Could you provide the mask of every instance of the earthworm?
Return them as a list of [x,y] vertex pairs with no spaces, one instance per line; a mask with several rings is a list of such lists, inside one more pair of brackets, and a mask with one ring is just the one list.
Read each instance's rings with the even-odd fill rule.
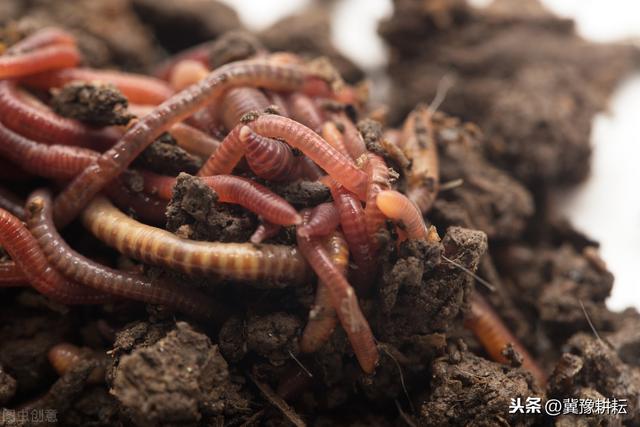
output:
[[546,375],[530,354],[509,330],[499,317],[483,297],[478,292],[474,292],[471,297],[471,306],[469,314],[465,320],[464,325],[473,332],[487,352],[493,361],[504,364],[510,364],[510,361],[503,355],[503,351],[508,344],[511,344],[515,350],[519,353],[523,361],[522,366],[530,372],[542,387],[546,382]]
[[59,116],[44,105],[34,105],[24,99],[24,95],[19,92],[14,83],[3,80],[0,84],[0,116],[2,121],[7,127],[20,134],[35,141],[53,144],[60,144],[90,147],[102,147],[111,146],[117,139],[117,135],[113,129],[108,128],[97,130],[84,125],[77,121]]
[[38,242],[50,263],[64,275],[85,285],[103,292],[152,304],[161,304],[201,318],[210,318],[217,315],[214,300],[194,290],[176,286],[167,282],[150,279],[143,276],[120,271],[101,265],[79,254],[69,247],[58,233],[53,223],[50,196],[44,191],[36,191],[27,200],[28,222],[29,229]]
[[175,95],[156,108],[153,112],[138,120],[117,143],[81,174],[57,197],[54,206],[54,217],[58,224],[65,225],[72,220],[93,197],[110,181],[124,170],[152,141],[176,123],[188,117],[201,107],[216,101],[224,91],[233,87],[250,85],[264,87],[276,90],[293,91],[303,89],[311,77],[302,68],[293,66],[278,66],[260,61],[249,60],[228,64],[210,73],[206,78]]
[[407,118],[403,127],[400,143],[407,156],[411,161],[411,165],[407,179],[409,189],[407,193],[409,198],[415,203],[423,214],[429,210],[437,195],[439,188],[439,166],[438,155],[431,115],[427,107],[419,106]]
[[104,82],[112,84],[118,88],[130,103],[157,105],[173,95],[173,91],[164,81],[139,74],[116,71],[107,71],[88,68],[67,68],[69,69],[56,70],[29,76],[20,80],[23,84],[41,89],[59,88],[73,81]]
[[48,359],[52,366],[59,376],[62,376],[71,370],[76,365],[83,360],[91,359],[96,361],[97,365],[92,371],[87,380],[89,384],[102,384],[105,380],[105,361],[104,357],[101,359],[89,349],[82,349],[72,344],[63,342],[55,345],[48,350]]
[[307,127],[291,119],[281,116],[265,114],[246,124],[257,133],[266,136],[285,140],[289,145],[300,150],[337,181],[363,199],[366,194],[367,175],[354,165],[352,161],[331,146],[317,134]]
[[246,152],[246,144],[240,138],[240,134],[243,128],[246,135],[250,130],[240,123],[230,131],[225,137],[218,148],[207,160],[198,172],[197,176],[207,176],[223,174],[230,174],[240,161]]
[[307,266],[298,249],[294,247],[262,244],[259,248],[250,243],[214,243],[182,239],[165,230],[145,225],[130,218],[112,205],[109,201],[102,197],[98,197],[83,211],[82,218],[84,224],[97,238],[126,255],[144,262],[178,270],[188,274],[215,275],[237,280],[253,280],[270,279],[283,282],[300,283],[307,278]]
[[[368,323],[359,306],[354,290],[346,279],[340,272],[339,268],[333,264],[331,258],[323,247],[321,241],[316,238],[308,238],[298,235],[298,247],[320,279],[324,282],[328,289],[331,302],[340,322],[348,337],[360,366],[365,373],[372,373],[375,369],[379,359],[376,343]],[[308,220],[310,212],[303,212],[303,222]]]
[[246,156],[247,164],[257,176],[266,179],[276,181],[295,180],[297,173],[298,160],[294,155],[290,146],[280,141],[260,135],[255,132],[248,126],[244,126],[239,133],[240,142],[244,144],[246,148]]
[[[205,158],[209,158],[218,148],[221,142],[197,128],[183,122],[178,122],[170,127],[168,131],[176,141],[178,146],[184,149],[190,153]],[[144,116],[153,112],[153,106],[136,104],[129,104],[129,111],[137,116]]]
[[72,45],[60,44],[53,44],[35,49],[31,51],[12,55],[5,54],[0,57],[0,79],[9,79],[18,78],[54,69],[74,67],[80,62],[81,58],[78,48]]
[[323,126],[321,133],[323,138],[332,146],[346,157],[352,159],[345,145],[344,136],[333,121],[327,121]]
[[328,180],[329,188],[332,194],[336,208],[339,214],[341,227],[346,239],[356,267],[354,274],[355,278],[354,280],[359,286],[366,287],[370,284],[373,279],[372,275],[375,271],[374,259],[373,255],[374,251],[368,235],[364,212],[362,205],[356,196],[345,188]]
[[340,214],[334,203],[326,202],[328,203],[322,203],[313,208],[308,223],[305,224],[299,227],[298,232],[302,237],[309,237],[326,236],[335,230],[340,223]]
[[282,226],[268,222],[269,221],[263,221],[257,228],[250,238],[250,242],[254,244],[260,244],[265,240],[275,236],[279,233],[282,228]]
[[19,219],[0,208],[0,244],[11,257],[16,266],[24,275],[28,281],[38,292],[64,304],[99,304],[111,301],[111,297],[80,286],[76,284],[71,283],[50,266],[37,241]]
[[316,181],[325,175],[324,171],[314,162],[310,158],[305,155],[298,157],[299,166],[300,171],[299,175],[308,180],[312,181]]
[[[302,334],[300,342],[300,347],[302,352],[311,353],[317,351],[329,339],[335,328],[338,321],[336,313],[331,304],[331,294],[328,286],[320,280],[317,287],[314,304],[310,312],[308,322]],[[324,246],[334,266],[336,266],[342,276],[345,276],[349,260],[349,252],[348,247],[343,235],[335,230],[334,233],[326,239]]]
[[[267,188],[249,179],[231,175],[218,175],[199,178],[217,193],[220,202],[238,204],[275,224],[288,226],[301,223],[301,218],[295,209],[285,200]],[[151,194],[155,194],[164,199],[170,199],[177,179],[143,172],[146,191]]]
[[421,213],[415,204],[404,195],[394,190],[385,190],[379,192],[376,198],[376,203],[381,212],[388,218],[401,223],[403,230],[407,233],[407,237],[411,239],[429,239],[429,233]]
[[241,118],[246,114],[250,112],[256,112],[261,113],[271,104],[262,91],[253,87],[238,87],[229,90],[224,96],[219,109],[222,123],[227,129],[233,129],[239,123]]
[[[24,203],[18,196],[9,191],[4,188],[0,187],[0,208],[6,210],[19,219],[23,220],[25,218]],[[3,144],[0,138],[0,146]]]
[[14,261],[2,261],[0,264],[0,288],[7,287],[15,287],[28,286],[28,279],[22,271],[16,264]]
[[182,90],[192,84],[194,84],[206,77],[209,73],[209,69],[199,61],[189,59],[185,59],[180,61],[175,65],[170,74],[169,80],[171,87],[175,90]]
[[365,143],[363,138],[356,126],[353,123],[344,113],[338,115],[337,121],[344,127],[344,144],[352,159],[358,161],[362,155],[367,152]]
[[289,96],[289,109],[291,112],[291,118],[301,123],[318,133],[320,132],[324,121],[322,114],[312,99],[301,93],[294,93]]
[[371,153],[367,153],[367,163],[366,170],[369,177],[367,189],[367,197],[364,210],[365,214],[365,221],[368,235],[370,240],[374,247],[378,247],[378,242],[375,234],[381,229],[387,219],[384,214],[377,205],[376,199],[379,193],[390,188],[390,179],[389,170],[384,160],[378,155]]
[[203,158],[209,158],[217,149],[220,146],[221,142],[198,129],[184,123],[177,123],[171,127],[169,131],[177,142],[178,146],[193,154]]
[[99,156],[98,152],[85,148],[54,144],[48,145],[34,141],[11,130],[0,122],[0,154],[15,163],[20,165],[23,169],[36,175],[49,178],[67,180],[74,177],[90,164]]
[[12,45],[6,50],[6,54],[14,55],[23,53],[43,47],[54,45],[63,45],[76,46],[76,39],[71,35],[63,30],[53,27],[48,27],[37,31]]

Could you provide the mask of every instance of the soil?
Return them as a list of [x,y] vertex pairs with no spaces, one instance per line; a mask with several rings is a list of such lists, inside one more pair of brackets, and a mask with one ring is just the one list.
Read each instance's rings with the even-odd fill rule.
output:
[[388,71],[394,83],[391,98],[392,119],[397,123],[419,102],[433,99],[445,75],[453,81],[440,108],[446,112],[478,124],[488,137],[484,148],[489,158],[535,189],[552,185],[569,185],[580,181],[588,175],[590,151],[589,139],[592,119],[596,113],[605,109],[608,98],[622,77],[630,73],[640,62],[640,52],[630,45],[600,44],[588,42],[577,36],[571,20],[559,18],[544,10],[537,0],[516,1],[500,0],[483,9],[474,9],[463,0],[447,1],[432,1],[394,0],[394,15],[380,25],[380,33],[392,47],[391,62]]
[[[55,409],[59,425],[80,426],[252,426],[311,425],[315,426],[568,425],[640,425],[640,314],[633,308],[617,314],[604,306],[615,280],[597,253],[598,244],[555,215],[548,193],[582,180],[588,171],[590,123],[595,113],[602,110],[617,81],[637,63],[637,51],[624,45],[593,45],[576,36],[571,21],[554,17],[531,1],[519,2],[516,10],[503,0],[489,9],[475,10],[461,0],[395,0],[393,16],[379,28],[392,50],[390,73],[393,82],[388,119],[396,126],[417,103],[431,101],[445,73],[457,78],[433,117],[433,134],[439,154],[441,190],[426,220],[440,231],[439,242],[401,241],[391,223],[380,233],[381,249],[375,283],[357,295],[378,341],[381,359],[374,375],[363,375],[340,326],[319,352],[303,355],[298,343],[314,298],[316,278],[296,287],[289,283],[222,283],[214,278],[188,278],[175,272],[138,264],[100,246],[77,225],[63,231],[71,245],[107,264],[141,270],[150,275],[166,275],[198,287],[221,301],[231,313],[221,325],[204,324],[162,308],[124,301],[97,307],[65,307],[51,302],[27,289],[0,289],[0,408]],[[236,14],[215,1],[86,0],[70,3],[10,0],[0,3],[0,21],[17,19],[0,30],[1,40],[8,45],[44,23],[60,23],[77,35],[89,65],[148,71],[169,53],[209,40],[211,62],[217,66],[267,49],[296,51],[311,59],[320,55],[329,58],[349,82],[359,81],[364,74],[331,45],[328,11],[334,2],[315,1],[308,9],[254,36],[241,27]],[[201,163],[164,134],[147,149],[133,165],[178,178],[166,215],[166,228],[181,237],[205,241],[247,242],[260,220],[242,208],[220,202],[216,193],[194,176]],[[463,325],[472,292],[480,292],[549,375],[548,387],[540,388],[521,364],[521,356],[512,346],[503,349],[511,365],[492,363],[478,341]],[[126,100],[112,87],[75,82],[54,95],[52,102],[61,113],[95,126],[126,123]],[[615,417],[508,414],[510,400],[517,397],[627,399],[629,414]],[[350,108],[368,148],[386,159],[396,188],[405,190],[410,161],[374,118],[376,113]],[[88,356],[59,378],[46,358],[49,348],[67,341],[108,358],[104,384],[87,381],[97,362]],[[327,186],[306,181],[282,184],[261,181],[300,210],[332,199]],[[286,226],[266,243],[295,244],[295,229]],[[141,190],[140,175],[131,173],[122,178],[133,192]],[[99,24],[109,15],[109,31]],[[1,419],[0,425],[25,425]]]

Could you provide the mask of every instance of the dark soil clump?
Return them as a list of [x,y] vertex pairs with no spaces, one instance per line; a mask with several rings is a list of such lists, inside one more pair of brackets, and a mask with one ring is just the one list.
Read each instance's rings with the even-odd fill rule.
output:
[[94,126],[125,125],[134,117],[127,111],[128,101],[114,85],[104,84],[77,82],[66,84],[62,89],[54,90],[51,105],[54,111],[63,116],[79,120]]

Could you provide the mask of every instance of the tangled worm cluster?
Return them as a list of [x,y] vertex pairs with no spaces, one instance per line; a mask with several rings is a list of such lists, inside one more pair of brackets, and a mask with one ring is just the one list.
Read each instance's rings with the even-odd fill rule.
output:
[[[407,173],[407,195],[395,190],[385,159],[370,151],[347,111],[361,108],[355,90],[291,54],[262,54],[210,70],[208,61],[196,50],[184,52],[162,66],[155,77],[78,67],[82,59],[73,37],[58,29],[43,29],[9,48],[0,58],[0,156],[29,173],[53,180],[51,188],[37,190],[23,203],[4,190],[0,193],[0,243],[13,260],[0,264],[0,286],[30,286],[54,300],[67,304],[105,303],[119,297],[164,305],[204,319],[224,320],[225,308],[208,296],[165,280],[155,280],[134,272],[108,268],[80,254],[66,244],[57,230],[79,217],[85,227],[101,241],[133,259],[193,275],[207,275],[239,281],[274,280],[301,283],[311,279],[313,270],[318,279],[317,294],[300,342],[303,352],[316,352],[328,339],[339,322],[364,373],[373,373],[379,360],[376,340],[359,303],[355,288],[366,293],[378,271],[379,233],[388,220],[396,224],[399,239],[439,240],[435,230],[426,226],[423,217],[437,196],[439,184],[437,147],[432,133],[431,111],[419,107],[407,119],[394,144],[412,161]],[[133,193],[123,185],[121,176],[155,139],[168,130],[182,148],[204,161],[197,177],[218,195],[218,202],[238,205],[258,216],[262,221],[248,243],[194,242],[152,225],[164,223],[164,211],[177,179],[138,169],[144,181],[144,192]],[[116,86],[129,101],[129,111],[139,117],[127,127],[112,126],[97,128],[58,115],[33,95],[77,80],[106,82]],[[505,361],[500,351],[515,339],[476,294],[468,324],[497,360]],[[333,201],[300,212],[269,188],[268,183],[301,180],[319,181],[330,189]],[[297,247],[261,243],[279,232],[282,227],[296,227]],[[531,357],[517,344],[528,368],[543,379]],[[136,221],[111,204],[134,209],[144,222]],[[50,192],[63,186],[53,199]]]

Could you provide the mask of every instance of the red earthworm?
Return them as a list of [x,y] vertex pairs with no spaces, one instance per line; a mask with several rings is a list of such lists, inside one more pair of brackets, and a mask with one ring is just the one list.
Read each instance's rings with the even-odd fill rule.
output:
[[316,133],[307,127],[291,119],[273,115],[263,115],[248,124],[253,130],[262,135],[285,140],[288,144],[300,150],[337,181],[358,195],[358,197],[365,198],[367,175],[355,166],[348,158],[332,147]]
[[291,91],[303,89],[314,77],[301,68],[292,66],[278,66],[260,61],[239,61],[221,67],[209,74],[206,78],[177,94],[160,105],[150,114],[138,120],[117,143],[81,174],[56,198],[54,205],[54,216],[58,224],[64,225],[71,221],[94,196],[109,182],[123,171],[152,141],[174,124],[183,120],[205,105],[216,101],[224,91],[234,87],[252,85],[276,90]]
[[126,255],[144,262],[178,270],[188,274],[215,275],[237,280],[259,280],[268,279],[292,283],[302,283],[307,277],[307,265],[296,247],[263,244],[258,248],[249,243],[227,243],[195,241],[183,239],[165,230],[141,224],[118,210],[103,197],[97,197],[83,212],[82,217],[83,223],[97,238]]
[[98,364],[91,372],[87,380],[88,384],[102,384],[105,380],[105,365],[106,361],[104,357],[100,358],[89,349],[82,349],[72,344],[63,342],[55,345],[48,351],[48,359],[54,369],[60,376],[64,375],[80,362],[89,359],[94,360]]
[[[246,126],[239,124],[230,131],[223,140],[218,148],[207,160],[198,172],[197,176],[207,176],[223,174],[230,174],[240,161],[246,152],[246,144],[240,138],[240,133]],[[249,133],[249,128],[244,130],[245,134]]]
[[[25,217],[24,205],[24,201],[16,195],[9,191],[4,188],[0,187],[0,208],[6,210],[19,219],[23,220]],[[2,142],[0,138],[0,148],[2,144]]]
[[209,73],[209,69],[203,64],[197,60],[184,59],[177,63],[173,68],[170,74],[169,81],[172,88],[177,91],[182,90],[192,84],[196,83],[206,77]]
[[[174,138],[179,146],[187,151],[200,157],[209,158],[217,149],[220,146],[221,142],[195,127],[183,122],[178,122],[170,127],[168,131]],[[144,116],[153,112],[153,106],[136,104],[129,104],[129,111],[137,116]]]
[[16,287],[29,286],[29,282],[27,278],[20,268],[16,264],[14,261],[2,261],[0,264],[0,288],[7,287]]
[[58,28],[52,27],[48,27],[37,31],[12,45],[6,50],[6,54],[19,54],[23,53],[47,46],[56,45],[65,45],[74,46],[76,45],[76,41],[74,37],[68,33]]
[[[301,336],[300,345],[301,351],[308,353],[315,352],[329,339],[335,328],[338,321],[336,313],[331,304],[331,294],[328,286],[323,282],[319,280],[316,292],[314,304],[309,314],[309,320]],[[324,246],[334,266],[336,266],[342,276],[345,276],[349,261],[349,252],[347,244],[343,236],[340,232],[335,231],[326,241]]]
[[[208,177],[199,177],[203,182],[217,193],[220,202],[238,204],[275,224],[288,226],[301,223],[301,217],[293,207],[285,200],[267,188],[249,179],[231,175],[217,175]],[[146,191],[151,194],[157,194],[159,198],[167,199],[171,198],[176,179],[169,177],[143,172]]]
[[361,156],[367,152],[366,146],[363,138],[356,126],[353,123],[344,113],[340,113],[337,119],[338,123],[344,126],[344,140],[345,146],[351,157],[353,159],[357,161]]
[[309,237],[326,236],[335,230],[340,225],[340,215],[334,203],[327,202],[317,205],[311,212],[309,222],[299,227],[298,232],[302,237]]
[[29,283],[39,292],[59,302],[66,304],[99,304],[111,301],[111,297],[69,282],[53,268],[49,264],[37,241],[19,219],[4,210],[0,209],[0,244],[9,254],[19,270],[23,272]]
[[261,113],[271,104],[262,91],[253,87],[239,87],[229,90],[224,96],[222,102],[219,108],[222,124],[228,129],[233,129],[239,123],[241,118],[246,114],[250,112],[256,112]]
[[330,181],[329,182],[329,188],[331,191],[335,205],[340,217],[340,224],[343,232],[348,243],[349,249],[354,261],[356,268],[354,272],[355,279],[354,280],[358,285],[366,288],[371,283],[375,269],[374,251],[368,236],[363,207],[361,203],[356,196],[345,188]]
[[265,240],[275,236],[279,233],[282,228],[282,226],[266,221],[263,221],[257,228],[250,238],[250,242],[254,244],[260,244]]
[[38,242],[50,263],[64,275],[85,285],[103,292],[148,303],[165,305],[202,318],[209,318],[221,314],[216,312],[215,302],[207,296],[192,289],[182,288],[167,282],[150,279],[140,275],[119,271],[99,264],[79,254],[69,247],[56,230],[52,218],[51,200],[49,194],[43,191],[37,191],[29,197],[27,202],[28,220],[29,229]]
[[20,81],[30,87],[45,89],[62,87],[66,84],[73,81],[96,81],[110,83],[118,88],[130,103],[147,104],[157,105],[173,95],[173,90],[163,81],[145,75],[115,71],[109,71],[86,68],[71,68],[67,69],[51,71],[26,77]]
[[67,180],[74,177],[100,156],[98,152],[88,149],[55,144],[51,145],[36,142],[10,130],[0,122],[0,154],[20,166],[25,170],[36,175],[49,178]]
[[418,207],[423,214],[429,210],[437,195],[439,188],[439,166],[438,155],[431,115],[427,107],[420,106],[410,113],[404,124],[400,143],[407,156],[411,161],[411,167],[407,179],[409,189],[407,195]]
[[0,86],[0,116],[3,122],[7,127],[28,138],[44,143],[72,145],[90,147],[102,147],[111,146],[118,138],[117,134],[113,128],[93,129],[77,121],[59,116],[44,105],[37,106],[25,100],[11,81],[1,81]]
[[[379,357],[375,341],[369,325],[360,308],[354,290],[346,279],[340,272],[339,268],[333,264],[331,258],[323,247],[321,241],[315,238],[305,238],[298,235],[298,247],[313,269],[329,290],[331,304],[336,312],[337,316],[351,343],[354,352],[363,371],[367,373],[372,373],[377,365]],[[308,220],[310,212],[303,212],[303,220]]]
[[[305,126],[291,119],[280,116],[265,114],[246,124],[258,134],[266,136],[285,140],[289,145],[302,151],[321,168],[328,172],[337,181],[364,199],[366,193],[367,175],[359,169],[347,158],[328,144],[317,134]],[[203,165],[203,170],[207,170],[208,162],[217,163],[221,162],[215,160],[217,152]],[[233,154],[237,154],[238,150]]]
[[473,332],[487,352],[493,361],[504,364],[510,364],[510,362],[503,353],[503,351],[510,343],[523,359],[522,366],[531,373],[542,387],[546,382],[546,375],[530,354],[511,332],[483,297],[477,292],[473,292],[471,299],[470,311],[465,320],[464,325]]
[[176,139],[178,146],[179,146],[189,152],[203,158],[209,158],[217,149],[220,146],[221,142],[198,129],[184,123],[177,123],[170,128],[169,133]]
[[375,234],[381,229],[387,219],[384,214],[377,205],[376,198],[381,191],[390,189],[390,179],[389,170],[384,160],[378,155],[371,153],[367,153],[367,163],[366,170],[369,177],[367,191],[367,197],[365,207],[365,221],[368,235],[374,247],[378,247],[378,242]]
[[276,181],[294,180],[299,173],[296,172],[298,162],[290,146],[283,142],[260,135],[255,132],[248,126],[243,126],[239,134],[240,142],[244,144],[246,148],[246,156],[247,164],[257,176],[266,179]]
[[323,126],[321,133],[323,138],[332,146],[346,157],[351,160],[351,156],[347,150],[344,140],[344,136],[333,121],[327,121]]
[[316,132],[319,133],[324,122],[322,114],[312,99],[301,93],[294,93],[289,96],[289,108],[291,112],[291,118],[310,128]]
[[4,55],[0,56],[0,79],[7,79],[18,78],[54,69],[74,67],[81,61],[80,53],[74,45],[54,44],[30,51],[13,55]]
[[376,203],[378,207],[386,217],[402,224],[402,228],[406,231],[408,238],[413,239],[428,239],[429,233],[421,213],[415,204],[404,195],[394,190],[385,190],[379,192],[376,198]]

